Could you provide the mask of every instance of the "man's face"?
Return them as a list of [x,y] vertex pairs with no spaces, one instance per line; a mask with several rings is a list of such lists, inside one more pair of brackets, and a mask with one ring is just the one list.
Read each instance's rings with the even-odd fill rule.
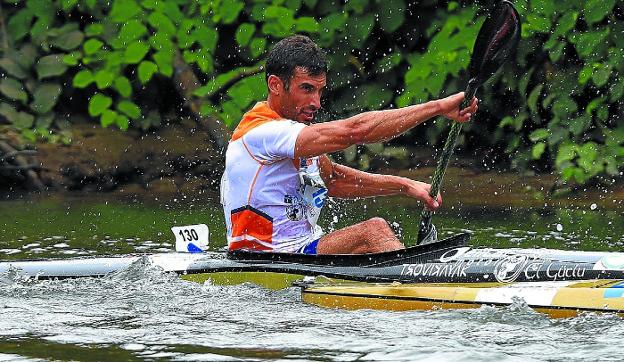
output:
[[305,68],[297,67],[287,89],[283,87],[278,97],[280,100],[280,114],[286,118],[307,124],[312,122],[317,112],[321,106],[320,102],[323,91],[326,85],[326,74],[323,73],[315,76],[309,75]]

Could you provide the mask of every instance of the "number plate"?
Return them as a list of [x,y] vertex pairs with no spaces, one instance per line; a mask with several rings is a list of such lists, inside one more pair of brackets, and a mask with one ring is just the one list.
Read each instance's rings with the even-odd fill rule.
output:
[[171,229],[176,239],[176,251],[193,253],[206,251],[208,249],[209,239],[209,230],[206,224],[198,224],[196,225],[189,225],[176,227],[172,227]]

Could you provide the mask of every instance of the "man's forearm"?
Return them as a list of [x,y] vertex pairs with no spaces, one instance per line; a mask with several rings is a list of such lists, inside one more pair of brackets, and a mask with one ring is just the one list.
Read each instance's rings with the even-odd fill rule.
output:
[[371,111],[362,113],[346,119],[341,122],[350,122],[350,126],[355,132],[358,144],[367,144],[385,141],[393,138],[405,132],[419,124],[435,116],[440,114],[440,107],[438,101],[432,101],[402,108],[379,111]]
[[328,185],[328,194],[333,197],[348,198],[354,198],[378,196],[399,194],[405,191],[405,185],[402,178],[397,176],[373,174],[351,168],[343,165],[333,164],[333,168]]

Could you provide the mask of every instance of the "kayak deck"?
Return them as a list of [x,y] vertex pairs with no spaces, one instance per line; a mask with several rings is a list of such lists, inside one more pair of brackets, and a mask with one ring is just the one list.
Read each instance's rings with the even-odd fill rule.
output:
[[397,311],[447,309],[463,309],[478,308],[484,305],[503,306],[510,305],[516,301],[524,301],[529,307],[552,317],[573,317],[582,312],[604,312],[624,314],[624,279],[612,280],[520,282],[506,284],[498,283],[434,283],[411,284],[389,283],[378,284],[364,283],[335,283],[329,282],[315,284],[302,288],[302,300],[307,303],[329,308],[393,310]]

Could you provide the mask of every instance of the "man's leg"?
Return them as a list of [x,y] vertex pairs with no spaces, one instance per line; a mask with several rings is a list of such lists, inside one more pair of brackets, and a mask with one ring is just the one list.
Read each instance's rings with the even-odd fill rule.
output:
[[400,240],[395,236],[393,231],[384,219],[377,217],[330,233],[322,237],[319,242],[317,248],[317,254],[356,254],[373,253],[403,249],[404,247]]

